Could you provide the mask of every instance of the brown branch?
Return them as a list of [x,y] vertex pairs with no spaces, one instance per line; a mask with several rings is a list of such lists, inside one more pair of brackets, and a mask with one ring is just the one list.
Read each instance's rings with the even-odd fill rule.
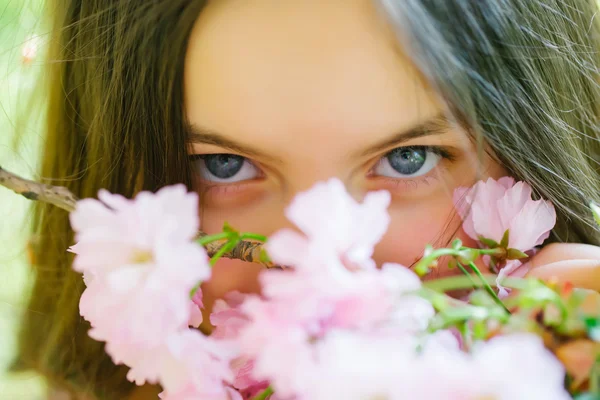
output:
[[74,211],[77,199],[66,187],[54,186],[43,184],[23,178],[0,167],[0,185],[4,186],[18,194],[23,196],[30,200],[36,200],[52,204],[69,212]]
[[[51,204],[69,212],[74,212],[78,198],[65,187],[48,185],[25,179],[0,167],[0,186],[4,186],[30,200],[35,200]],[[223,255],[224,258],[237,259],[248,262],[261,264],[268,268],[274,268],[279,267],[273,263],[261,261],[263,250],[263,244],[259,242],[241,241],[238,245],[231,250]],[[227,242],[223,240],[210,243],[205,246],[207,252],[210,257],[217,253],[222,246]],[[208,236],[205,232],[199,231],[198,238]]]
[[[242,240],[231,250],[223,254],[223,257],[231,259],[237,259],[248,262],[260,264],[268,268],[280,268],[282,267],[269,262],[261,261],[262,257],[261,256],[263,252],[263,243]],[[217,253],[222,246],[226,244],[225,240],[210,243],[204,246],[209,257],[211,257]],[[207,235],[207,234],[199,230],[198,239]]]

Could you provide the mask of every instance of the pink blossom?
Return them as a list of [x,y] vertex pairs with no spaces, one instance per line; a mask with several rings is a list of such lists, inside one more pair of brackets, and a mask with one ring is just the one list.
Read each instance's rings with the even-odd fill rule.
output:
[[433,315],[432,305],[412,293],[420,288],[421,282],[413,272],[400,265],[387,264],[378,270],[371,258],[375,244],[381,239],[390,220],[386,210],[390,200],[388,192],[369,193],[363,203],[357,203],[345,190],[341,182],[333,179],[298,196],[287,210],[288,217],[303,231],[304,235],[288,230],[280,231],[269,239],[267,246],[271,259],[295,268],[282,271],[263,271],[261,275],[262,297],[250,296],[240,308],[251,321],[242,328],[239,339],[242,353],[254,361],[253,378],[257,380],[269,380],[282,397],[291,396],[300,388],[309,384],[315,369],[315,345],[332,330],[367,331],[376,328],[396,333],[421,332]]
[[[161,189],[155,194],[142,192],[133,201],[101,190],[99,200],[87,199],[78,202],[76,210],[71,214],[71,222],[76,233],[77,244],[70,249],[76,254],[73,268],[84,273],[86,288],[80,300],[80,314],[91,323],[90,337],[107,342],[106,350],[116,363],[124,363],[131,366],[146,358],[146,354],[161,346],[167,338],[184,329],[190,324],[197,326],[201,321],[200,311],[189,298],[190,290],[211,274],[205,250],[193,241],[198,229],[197,204],[197,194],[187,193],[183,184]],[[156,380],[156,373],[152,373],[145,378],[151,381]],[[136,380],[141,382],[145,379],[138,373]]]
[[234,353],[234,347],[229,343],[215,341],[194,330],[186,329],[168,336],[162,345],[146,352],[142,358],[132,365],[127,378],[139,384],[142,380],[138,377],[156,376],[156,380],[160,383],[164,391],[160,394],[161,399],[178,400],[214,399],[219,400],[228,400],[231,395],[228,382],[232,381],[232,374],[229,368],[229,363]]
[[[556,213],[552,204],[548,201],[532,199],[532,189],[526,182],[516,182],[510,177],[503,177],[497,181],[491,178],[486,181],[480,181],[470,188],[461,187],[454,191],[454,202],[457,210],[463,221],[463,229],[467,235],[476,240],[483,238],[491,239],[499,243],[507,229],[509,232],[509,239],[508,248],[512,248],[527,252],[540,245],[548,238],[551,230],[556,223]],[[521,275],[526,272],[526,268],[521,266],[521,262],[517,260],[510,260],[500,272],[498,278],[499,284],[506,275],[513,275],[518,269]],[[506,290],[500,286],[500,295],[507,295]]]
[[514,334],[506,336],[500,336],[482,344],[474,350],[469,367],[476,378],[471,383],[476,389],[478,399],[487,396],[496,400],[567,400],[571,398],[564,387],[565,368],[552,353],[546,349],[540,337],[530,334]]
[[190,300],[184,295],[178,296],[179,292],[172,292],[166,287],[159,291],[142,286],[128,292],[122,293],[116,292],[100,280],[93,280],[84,291],[80,300],[80,314],[90,322],[92,328],[88,334],[96,340],[107,342],[106,352],[118,363],[125,363],[129,365],[126,361],[133,359],[142,353],[161,344],[167,336],[186,327],[190,318]]
[[391,399],[400,398],[401,393],[406,398],[414,399],[411,392],[405,392],[404,376],[408,373],[408,361],[414,359],[418,342],[414,336],[401,336],[381,337],[377,335],[343,331],[332,331],[321,341],[315,347],[315,356],[320,362],[314,366],[313,383],[300,388],[299,399],[324,400],[337,399],[352,400],[375,399]]
[[371,268],[375,266],[371,258],[375,244],[380,241],[387,229],[390,219],[387,211],[390,201],[390,195],[387,191],[371,192],[366,195],[363,203],[356,202],[346,191],[342,182],[336,178],[325,182],[319,183],[309,190],[296,196],[286,211],[286,215],[305,235],[289,230],[283,230],[270,237],[266,248],[274,261],[287,265],[311,267],[314,262],[323,263],[343,262],[347,266],[366,268]]
[[472,354],[463,353],[450,333],[443,332],[437,333],[422,340],[415,336],[388,336],[339,331],[334,331],[317,345],[317,356],[320,362],[314,375],[315,381],[299,390],[299,399],[324,400],[339,398],[347,400],[372,398],[429,400],[433,399],[464,400],[492,399],[497,400],[556,400],[571,399],[564,388],[564,370],[561,364],[543,345],[540,338],[534,335],[522,334],[495,338],[486,343],[480,343]]
[[[314,384],[301,388],[299,399],[312,399],[326,400],[334,398],[349,400],[373,399],[378,398],[393,400],[416,399],[429,400],[433,399],[468,400],[460,395],[469,393],[460,386],[466,386],[469,377],[465,369],[455,368],[455,356],[461,356],[457,342],[452,335],[446,332],[441,332],[422,338],[412,335],[407,335],[338,331],[332,331],[325,339],[316,345],[316,357],[320,361],[316,367]],[[424,360],[423,353],[440,355],[437,359],[429,358]]]
[[71,224],[76,234],[76,244],[70,248],[77,255],[73,264],[74,269],[80,272],[106,273],[116,268],[121,270],[123,265],[138,265],[153,261],[178,266],[170,269],[182,276],[187,276],[188,272],[194,276],[200,274],[204,280],[210,276],[209,266],[193,265],[204,249],[192,242],[199,230],[199,219],[197,213],[198,197],[196,193],[187,193],[184,185],[175,185],[163,188],[156,193],[140,192],[133,201],[101,189],[98,200],[92,199],[84,199],[78,202],[76,209],[70,215]]
[[493,338],[488,342],[479,342],[470,355],[450,346],[440,346],[438,341],[431,345],[425,346],[419,355],[411,363],[411,372],[404,378],[410,383],[407,389],[411,399],[427,399],[442,398],[450,400],[477,400],[482,399],[507,400],[565,400],[571,398],[564,388],[564,368],[551,352],[545,348],[540,337],[532,334],[517,334]]
[[340,180],[331,179],[298,196],[287,210],[287,217],[300,228],[304,235],[288,230],[280,231],[268,239],[267,248],[272,260],[295,268],[282,271],[264,271],[260,276],[263,297],[249,297],[242,306],[242,310],[252,321],[242,329],[239,340],[243,354],[254,360],[253,378],[269,380],[282,397],[293,395],[297,389],[308,385],[315,369],[314,345],[332,330],[341,329],[356,331],[378,328],[396,332],[421,332],[433,314],[433,308],[424,300],[411,293],[420,288],[421,282],[413,272],[400,265],[388,264],[377,270],[371,257],[374,246],[382,237],[390,220],[386,210],[390,200],[389,192],[368,193],[363,203],[358,203],[348,194]]
[[188,330],[173,336],[166,343],[169,357],[164,364],[165,370],[161,377],[161,384],[166,393],[177,393],[182,390],[189,391],[191,386],[200,399],[217,399],[226,398],[225,383],[233,381],[233,376],[228,364],[236,353],[235,346],[226,342],[218,342],[209,338],[194,330]]
[[556,222],[556,215],[553,205],[548,201],[540,200],[532,201],[532,189],[526,182],[515,182],[513,178],[505,177],[497,181],[491,178],[486,181],[480,181],[471,188],[459,188],[455,191],[454,200],[457,209],[463,221],[463,230],[472,238],[476,240],[482,237],[500,242],[506,230],[510,231],[508,247],[517,249],[524,252],[532,249],[542,243],[549,235]]
[[[240,307],[247,296],[239,292],[235,291],[227,294],[224,300],[219,299],[215,302],[210,319],[215,328],[210,337],[214,339],[236,340],[240,332],[251,320],[243,313]],[[254,359],[245,355],[237,357],[231,361],[230,366],[234,375],[232,386],[248,398],[254,397],[258,393],[268,387],[268,381],[255,379],[253,375],[254,363]]]
[[210,318],[211,323],[215,328],[210,336],[217,339],[233,339],[237,337],[241,328],[247,324],[249,320],[240,308],[240,307],[248,295],[243,294],[237,291],[226,293],[225,299],[219,299],[215,301]]
[[401,334],[422,332],[433,315],[431,304],[411,293],[420,287],[420,281],[413,272],[399,265],[387,264],[381,269],[351,271],[343,267],[324,269],[322,274],[312,270],[264,271],[261,276],[264,297],[249,297],[241,308],[252,321],[241,330],[240,339],[241,352],[255,360],[254,373],[255,378],[269,380],[279,393],[284,397],[291,395],[301,388],[309,384],[316,368],[315,347],[321,339],[326,338],[329,332],[337,330],[360,331],[368,332],[374,329]]

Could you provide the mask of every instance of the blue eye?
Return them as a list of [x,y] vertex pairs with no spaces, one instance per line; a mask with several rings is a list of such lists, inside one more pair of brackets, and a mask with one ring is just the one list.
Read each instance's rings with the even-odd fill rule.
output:
[[413,146],[411,147],[401,147],[393,150],[384,156],[374,168],[374,173],[379,176],[383,176],[395,178],[407,178],[425,175],[437,166],[442,157],[439,153],[434,151],[430,148],[423,146]]
[[254,179],[260,175],[258,168],[247,159],[241,156],[232,154],[207,154],[191,156],[197,163],[196,169],[202,179],[213,182],[230,183]]

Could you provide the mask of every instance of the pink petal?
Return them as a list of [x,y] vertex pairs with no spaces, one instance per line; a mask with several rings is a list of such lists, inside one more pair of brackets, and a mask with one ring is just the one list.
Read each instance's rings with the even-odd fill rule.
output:
[[191,300],[192,300],[193,303],[200,309],[204,308],[203,299],[203,293],[201,287],[198,287]]
[[[496,278],[496,282],[499,292],[498,294],[501,299],[507,297],[511,290],[502,286],[502,281],[508,276],[512,276],[522,265],[521,261],[517,260],[509,260],[505,267],[501,268]],[[525,270],[520,272],[526,273],[527,271]]]
[[193,302],[190,302],[190,317],[187,325],[197,328],[200,326],[203,321],[203,315],[198,305]]
[[499,178],[498,183],[504,187],[504,188],[508,189],[515,185],[515,180],[514,178],[509,176],[507,176]]
[[503,227],[509,227],[514,219],[524,207],[527,202],[531,200],[531,194],[532,192],[531,187],[523,182],[518,182],[513,187],[508,189],[503,197],[497,202],[498,212],[500,216],[501,223]]
[[72,227],[76,232],[89,229],[95,229],[99,226],[107,225],[107,222],[116,220],[113,212],[100,202],[94,199],[84,199],[77,202],[76,208],[69,216],[70,222]]
[[310,190],[298,194],[293,200],[290,205],[286,210],[286,216],[308,236],[325,237],[334,237],[339,230],[345,228],[339,224],[346,220],[351,213],[351,209],[355,202],[348,194],[342,182],[338,179],[331,179],[326,182],[320,182],[313,186]]
[[307,237],[311,244],[317,246],[316,253],[329,252],[333,255],[343,258],[345,263],[351,264],[362,267],[371,267],[375,264],[370,259],[374,246],[381,238],[387,229],[389,222],[389,217],[387,210],[390,200],[390,194],[384,191],[369,193],[362,204],[354,200],[346,190],[344,184],[338,179],[330,179],[329,181],[316,184],[313,188],[296,196],[286,211],[286,215]]
[[549,202],[540,200],[536,201],[529,200],[522,209],[515,217],[510,228],[511,235],[510,236],[509,246],[525,252],[543,243],[544,240],[548,238],[550,232],[556,223],[556,213],[553,205]]
[[225,300],[219,299],[214,304],[210,318],[211,323],[216,327],[211,336],[217,339],[236,339],[241,329],[248,324],[249,320],[241,309],[243,302],[247,295],[237,292],[231,292],[226,295]]
[[454,194],[454,202],[459,214],[463,220],[463,229],[468,236],[476,240],[481,236],[498,241],[502,238],[504,231],[497,208],[497,203],[504,195],[507,189],[504,187],[512,181],[509,179],[505,179],[500,183],[491,178],[486,181],[477,182],[471,189],[458,188]]
[[500,215],[498,211],[496,200],[492,203],[487,199],[477,198],[472,206],[472,214],[473,226],[478,238],[480,236],[500,242],[506,229],[502,224]]
[[300,263],[304,258],[308,251],[308,240],[300,234],[294,231],[288,229],[284,229],[277,232],[270,237],[265,246],[268,254],[272,261],[281,265],[290,266],[294,266]]

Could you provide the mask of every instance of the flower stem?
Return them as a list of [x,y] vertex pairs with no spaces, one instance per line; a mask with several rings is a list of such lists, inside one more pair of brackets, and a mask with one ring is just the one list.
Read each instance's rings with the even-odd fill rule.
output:
[[482,282],[485,289],[490,295],[496,303],[504,309],[507,313],[511,313],[509,311],[491,287],[490,285],[485,279],[479,270],[473,262],[469,263],[470,267],[480,279]]
[[[496,286],[496,275],[487,275],[481,274],[480,278],[481,282],[473,281],[472,277],[462,276],[454,276],[423,282],[423,287],[425,287],[440,292],[445,292],[460,289],[469,289],[474,285],[478,287],[483,287],[485,282],[491,286]],[[502,284],[504,287],[516,289],[523,289],[527,287],[527,280],[520,278],[512,278],[508,277],[503,280]]]
[[477,287],[477,285],[475,281],[472,277],[471,275],[461,263],[457,261],[457,265],[460,270],[465,274],[465,276],[469,277],[470,280],[474,289],[478,288]]
[[274,393],[274,392],[271,386],[270,386],[253,398],[252,400],[264,400],[272,394]]
[[429,266],[439,258],[443,256],[449,255],[454,256],[458,255],[459,251],[454,249],[443,248],[434,250],[429,254],[418,261],[414,268],[415,272],[420,276],[426,275],[429,271]]
[[434,250],[418,261],[414,268],[415,272],[420,276],[426,275],[430,270],[429,266],[433,264],[437,259],[443,256],[452,256],[458,259],[463,256],[464,251],[473,251],[480,256],[485,255],[502,255],[506,252],[504,249],[473,249],[466,247],[461,247],[459,248],[443,248]]
[[203,246],[210,243],[221,240],[224,240],[229,238],[231,234],[227,232],[222,232],[217,234],[204,236],[197,239],[197,243]]

